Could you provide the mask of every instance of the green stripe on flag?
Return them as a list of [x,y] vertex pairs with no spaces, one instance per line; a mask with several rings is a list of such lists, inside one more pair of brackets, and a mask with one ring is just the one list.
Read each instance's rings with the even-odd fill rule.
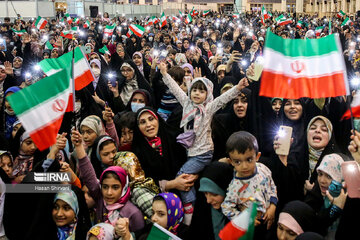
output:
[[336,52],[338,51],[338,47],[337,42],[334,35],[330,35],[319,39],[308,39],[305,41],[301,39],[284,39],[268,30],[266,35],[265,48],[269,48],[282,54],[286,56],[293,57],[298,57],[302,56],[307,57],[313,57],[321,55],[328,54],[335,51]]
[[[20,116],[40,104],[55,96],[60,94],[69,88],[70,81],[69,80],[69,74],[68,70],[62,70],[52,75],[37,82],[32,85],[17,92],[6,98],[9,102],[16,115]],[[47,81],[50,79],[57,79],[54,81]]]

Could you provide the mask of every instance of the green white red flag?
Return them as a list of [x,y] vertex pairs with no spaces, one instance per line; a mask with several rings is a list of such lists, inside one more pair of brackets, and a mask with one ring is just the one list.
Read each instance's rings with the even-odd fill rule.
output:
[[155,24],[156,24],[160,22],[159,18],[156,18],[155,16],[154,23]]
[[238,216],[233,219],[227,224],[225,226],[219,233],[219,235],[220,239],[225,240],[252,240],[254,235],[255,224],[255,220],[257,213],[257,205],[256,203],[252,203],[250,207],[241,212]]
[[43,29],[46,25],[48,23],[46,19],[39,16],[35,22],[35,24],[34,24],[36,28],[40,30],[41,29]]
[[61,36],[68,39],[73,39],[73,31],[71,30],[67,31],[62,31],[60,35]]
[[142,37],[143,33],[144,35],[145,30],[142,26],[134,24],[131,24],[129,27],[132,32],[139,37]]
[[324,28],[323,26],[318,26],[320,27],[316,27],[315,32],[316,36],[320,36]]
[[186,16],[185,23],[188,24],[192,22],[192,18],[190,14],[190,13]]
[[56,138],[60,128],[65,111],[72,109],[72,82],[66,69],[60,71],[33,84],[7,97],[7,99],[18,118],[39,150],[43,151],[56,143]]
[[71,16],[67,13],[65,14],[66,20],[68,23],[69,24],[73,23],[72,22],[72,20]]
[[210,10],[207,10],[203,11],[203,16],[206,16],[210,14]]
[[167,23],[167,19],[164,12],[162,12],[160,20],[161,22],[161,28],[163,28]]
[[286,19],[281,19],[278,23],[278,25],[283,26],[284,25],[291,24],[293,22],[292,18],[288,18]]
[[353,25],[353,24],[349,17],[345,17],[347,18],[342,22],[341,26],[349,25]]
[[232,15],[234,19],[236,19],[240,18],[240,13],[233,13],[233,15]]
[[[75,90],[80,90],[85,87],[95,79],[91,71],[90,66],[85,55],[82,51],[80,47],[76,47],[74,57],[74,74]],[[73,52],[71,52],[64,54],[58,58],[46,59],[38,63],[43,72],[48,76],[53,74],[66,68],[71,68],[72,56]]]
[[302,29],[303,25],[303,21],[299,20],[296,25],[296,28],[301,29]]
[[[360,91],[358,90],[356,91],[350,106],[352,110],[353,117],[359,118],[360,116]],[[342,119],[350,119],[351,117],[351,115],[350,110],[347,110],[342,117]]]
[[126,35],[129,39],[131,35],[134,34],[129,27],[127,34],[126,32]]
[[53,50],[52,49],[54,48],[52,44],[48,41],[45,43],[45,49]]
[[100,53],[107,54],[111,56],[111,54],[106,45],[104,45],[104,47],[100,49],[99,50]]
[[181,239],[172,233],[167,230],[156,223],[154,223],[147,238],[147,240],[181,240]]
[[318,39],[284,39],[276,35],[268,30],[265,43],[264,52],[264,63],[260,91],[261,96],[286,98],[291,99],[296,99],[304,97],[315,98],[335,97],[338,96],[349,95],[349,88],[347,80],[346,68],[338,35],[334,34]]
[[341,10],[337,13],[337,17],[340,18],[342,18],[347,15]]
[[104,30],[104,34],[110,36],[112,35],[114,30],[116,26],[115,22],[113,25],[107,25]]
[[151,26],[151,25],[155,24],[155,20],[156,18],[157,17],[153,16],[151,17],[150,17],[145,25],[147,28],[147,26]]
[[23,29],[18,31],[19,30],[15,30],[13,27],[12,30],[17,36],[21,36],[26,33],[27,33],[26,30]]
[[262,7],[261,14],[265,20],[270,18],[270,17],[267,11],[264,6],[264,4]]
[[87,19],[83,26],[85,28],[89,28],[90,26],[90,21],[88,20]]
[[73,22],[76,24],[79,24],[80,23],[80,19],[79,18],[75,18]]

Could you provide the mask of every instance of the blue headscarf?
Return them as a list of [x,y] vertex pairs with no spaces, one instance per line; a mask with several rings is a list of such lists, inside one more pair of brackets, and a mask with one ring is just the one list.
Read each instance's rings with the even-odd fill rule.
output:
[[[18,120],[14,112],[10,112],[5,109],[5,137],[8,139],[10,139],[13,128],[14,123]],[[8,93],[14,93],[20,91],[18,90],[22,90],[19,87],[15,86],[7,89],[4,94],[4,96],[5,98]]]

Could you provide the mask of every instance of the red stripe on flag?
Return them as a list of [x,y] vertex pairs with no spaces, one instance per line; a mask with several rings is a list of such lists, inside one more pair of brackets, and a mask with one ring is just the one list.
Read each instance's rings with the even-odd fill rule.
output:
[[56,143],[56,138],[62,122],[63,116],[63,114],[61,117],[50,123],[41,129],[39,129],[36,131],[30,134],[30,136],[33,141],[39,150],[42,151],[50,147]]
[[273,73],[268,71],[264,70],[262,74],[261,84],[260,89],[260,95],[270,97],[278,97],[290,99],[297,99],[303,97],[315,98],[332,97],[346,95],[346,88],[344,80],[344,73],[335,73],[332,75],[325,76],[321,76],[314,78],[301,77],[299,78],[292,78],[285,75]]
[[[358,117],[356,118],[360,117],[360,106],[355,106],[357,107],[351,107],[353,113],[353,117]],[[347,110],[342,117],[342,119],[350,119],[351,117],[350,110]]]
[[87,86],[88,84],[92,82],[93,78],[93,76],[90,70],[88,70],[81,75],[76,77],[75,80],[75,90],[80,90]]
[[241,237],[245,235],[246,231],[245,229],[242,229],[236,226],[234,226],[233,222],[229,222],[219,233],[219,235],[220,239],[225,240],[237,240]]
[[67,110],[66,108],[65,112],[72,112],[74,110],[73,101],[74,101],[73,98],[73,93],[70,93],[68,103]]

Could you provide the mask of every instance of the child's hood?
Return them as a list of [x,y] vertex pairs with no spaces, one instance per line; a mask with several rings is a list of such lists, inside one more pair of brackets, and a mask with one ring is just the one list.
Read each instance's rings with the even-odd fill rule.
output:
[[188,94],[189,98],[191,95],[191,91],[193,84],[194,84],[198,81],[199,81],[203,82],[207,89],[207,97],[203,104],[205,105],[206,104],[210,102],[214,99],[213,96],[213,84],[209,79],[202,77],[197,77],[192,81],[188,90]]

